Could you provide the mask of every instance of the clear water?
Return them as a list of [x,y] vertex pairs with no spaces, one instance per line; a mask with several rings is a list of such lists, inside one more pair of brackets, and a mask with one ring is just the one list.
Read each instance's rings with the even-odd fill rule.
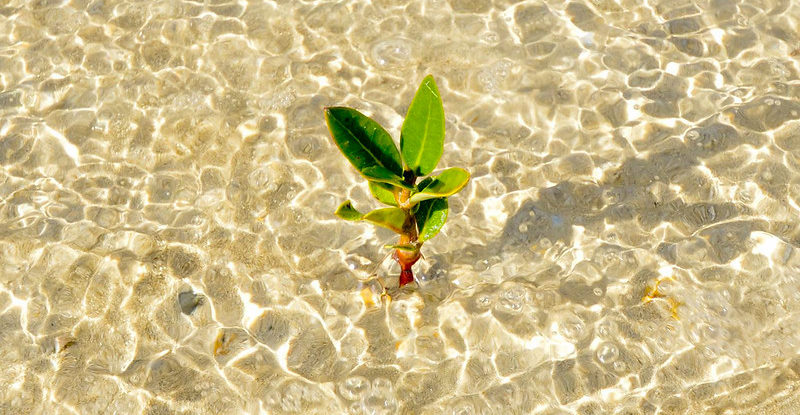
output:
[[[800,351],[800,104],[798,4],[792,0],[560,1],[421,0],[417,1],[217,1],[0,0],[0,412],[6,414],[172,413],[363,414],[799,414]],[[380,247],[394,239],[390,233],[336,220],[331,213],[347,197],[362,209],[374,208],[366,187],[328,138],[322,116],[323,105],[350,105],[372,115],[396,135],[419,80],[429,72],[437,78],[448,118],[444,166],[467,166],[474,180],[451,204],[451,218],[441,235],[427,244],[417,271],[421,286],[396,290],[396,269]]]

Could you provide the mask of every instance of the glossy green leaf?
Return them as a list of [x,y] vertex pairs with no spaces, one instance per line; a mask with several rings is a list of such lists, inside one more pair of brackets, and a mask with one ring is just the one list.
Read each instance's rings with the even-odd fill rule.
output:
[[406,166],[417,176],[425,176],[434,170],[443,152],[443,144],[445,136],[445,122],[443,105],[438,89],[432,76],[428,75],[423,80],[411,104],[401,129],[401,137],[400,144],[402,156]]
[[366,167],[361,173],[363,177],[371,181],[386,183],[405,188],[412,189],[412,187],[406,183],[403,179],[381,166]]
[[397,202],[394,195],[394,187],[388,184],[370,181],[369,184],[369,189],[372,195],[379,201],[385,204],[392,206],[398,206]]
[[415,192],[419,192],[423,190],[434,180],[433,177],[427,177],[421,181],[416,186]]
[[343,107],[330,107],[325,109],[325,117],[331,136],[344,155],[361,174],[368,178],[378,178],[382,181],[387,182],[395,178],[402,181],[403,168],[400,154],[391,136],[378,123],[354,109]]
[[410,202],[414,204],[425,200],[449,196],[458,192],[469,182],[470,174],[466,170],[459,168],[450,168],[443,171],[437,176],[419,192],[411,195]]
[[384,245],[385,250],[386,249],[395,249],[410,252],[417,252],[419,249],[419,247],[413,244],[403,244],[401,245]]
[[423,242],[431,238],[437,234],[445,224],[448,214],[448,204],[446,198],[437,198],[422,201],[418,206],[414,215],[416,219],[418,228],[418,241]]
[[362,219],[364,215],[354,208],[351,202],[348,200],[339,205],[335,212],[335,215],[342,219],[353,221],[358,221]]
[[378,226],[384,227],[398,233],[402,234],[405,226],[409,219],[404,209],[392,207],[394,208],[387,208],[377,209],[370,212],[363,216],[363,220],[367,221]]

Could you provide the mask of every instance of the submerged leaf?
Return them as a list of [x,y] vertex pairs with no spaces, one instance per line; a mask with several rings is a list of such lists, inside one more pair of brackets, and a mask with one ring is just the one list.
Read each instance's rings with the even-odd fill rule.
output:
[[361,173],[367,180],[391,184],[400,187],[411,189],[412,187],[406,183],[403,179],[381,166],[366,167]]
[[330,107],[325,109],[325,117],[331,136],[344,155],[359,172],[367,177],[365,170],[372,169],[371,175],[384,178],[380,181],[390,181],[393,175],[402,181],[403,168],[400,154],[391,136],[376,122],[355,109],[343,107]]
[[394,195],[394,187],[389,184],[370,181],[369,184],[369,189],[372,195],[379,201],[385,204],[392,206],[398,206],[397,202]]
[[367,221],[378,226],[384,227],[402,235],[409,218],[405,210],[394,207],[392,208],[383,208],[374,210],[363,216],[363,220]]
[[420,192],[433,182],[434,178],[432,177],[426,177],[416,185],[416,192]]
[[466,170],[459,168],[450,168],[445,170],[437,176],[419,192],[411,195],[410,202],[414,204],[425,200],[449,196],[458,192],[469,182],[470,174]]
[[446,198],[437,198],[422,201],[418,206],[414,215],[416,219],[419,233],[418,240],[423,242],[431,238],[437,234],[445,224],[448,213],[448,204]]
[[342,219],[352,221],[358,221],[362,219],[364,215],[354,208],[351,202],[348,200],[339,205],[335,212],[335,215]]
[[402,244],[400,245],[384,245],[385,250],[386,249],[395,249],[408,252],[417,252],[419,249],[419,247],[413,244]]
[[443,105],[438,89],[432,76],[428,75],[423,80],[411,104],[401,129],[401,136],[400,145],[403,159],[407,167],[417,176],[425,176],[434,170],[443,152],[443,145],[445,134],[445,122]]

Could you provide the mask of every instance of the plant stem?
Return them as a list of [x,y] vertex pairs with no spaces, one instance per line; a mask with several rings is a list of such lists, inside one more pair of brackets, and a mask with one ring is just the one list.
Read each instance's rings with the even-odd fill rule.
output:
[[410,265],[405,268],[406,269],[401,269],[401,272],[399,278],[399,287],[403,287],[405,285],[413,282],[414,281],[413,272]]
[[[396,196],[399,206],[406,211],[408,219],[399,240],[398,245],[415,244],[418,238],[417,227],[416,221],[412,213],[411,215],[409,204],[410,191],[406,189],[402,189]],[[419,259],[421,255],[418,248],[411,252],[403,250],[397,249],[394,254],[394,258],[401,268],[401,272],[399,278],[399,286],[401,287],[414,281],[412,267]]]

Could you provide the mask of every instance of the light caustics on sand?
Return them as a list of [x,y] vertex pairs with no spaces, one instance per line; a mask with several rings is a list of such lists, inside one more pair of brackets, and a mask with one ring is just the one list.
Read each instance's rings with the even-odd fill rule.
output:
[[[0,323],[0,413],[264,413],[268,414],[489,413],[727,413],[796,413],[800,332],[798,129],[797,5],[791,2],[667,2],[431,0],[410,1],[164,2],[11,2],[0,8]],[[327,135],[321,108],[345,104],[373,117],[397,138],[418,80],[433,73],[445,102],[446,145],[439,167],[464,166],[472,175],[469,186],[449,200],[450,219],[439,237],[426,245],[415,290],[396,290],[396,271],[380,249],[393,238],[387,231],[340,223],[330,214],[344,198],[367,205],[370,190],[342,160]]]

